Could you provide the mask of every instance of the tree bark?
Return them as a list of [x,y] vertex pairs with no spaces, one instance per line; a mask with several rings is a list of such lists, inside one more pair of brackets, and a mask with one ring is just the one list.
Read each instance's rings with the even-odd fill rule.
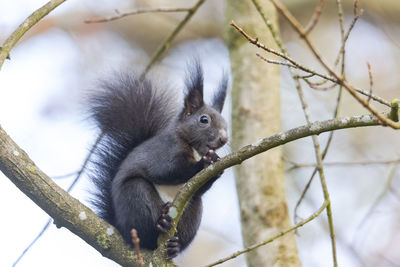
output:
[[[259,139],[272,135],[281,131],[280,101],[280,78],[279,67],[267,64],[256,57],[256,49],[251,45],[231,27],[227,29],[227,41],[229,49],[233,75],[232,104],[232,147],[235,151],[246,144],[253,143]],[[282,165],[282,152],[280,147],[248,160],[235,168],[235,172],[240,206],[243,240],[246,247],[269,238],[291,226],[286,200],[285,184]],[[290,233],[264,247],[247,254],[247,261],[249,266],[300,266],[294,233]],[[248,33],[256,36],[271,48],[275,48],[273,40],[260,16],[250,1],[233,1],[228,1],[227,12],[228,21],[233,20]],[[275,28],[278,28],[276,11],[268,1],[260,1],[265,13],[271,20]]]

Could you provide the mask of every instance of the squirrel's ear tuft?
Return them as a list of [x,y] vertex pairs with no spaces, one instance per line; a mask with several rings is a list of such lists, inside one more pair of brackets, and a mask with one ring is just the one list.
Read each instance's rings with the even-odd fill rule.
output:
[[228,83],[229,77],[228,79],[228,75],[224,70],[222,78],[219,85],[218,89],[214,96],[212,103],[212,107],[221,113],[221,112],[223,108],[227,92]]
[[184,101],[184,109],[185,113],[193,114],[193,113],[204,105],[203,96],[203,71],[198,59],[194,59],[190,64],[188,68],[187,75],[185,83],[186,89],[186,93]]

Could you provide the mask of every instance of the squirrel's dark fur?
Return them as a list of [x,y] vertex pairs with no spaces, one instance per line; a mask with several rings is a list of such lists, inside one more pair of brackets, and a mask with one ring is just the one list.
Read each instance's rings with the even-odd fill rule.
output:
[[[102,82],[102,90],[91,95],[89,103],[91,116],[103,134],[102,138],[96,150],[96,156],[92,178],[97,189],[93,202],[100,216],[117,228],[127,242],[131,242],[130,230],[136,228],[140,240],[140,246],[149,249],[155,249],[157,245],[157,238],[160,232],[166,232],[172,225],[168,212],[170,204],[157,189],[177,185],[184,183],[198,172],[220,158],[214,151],[227,142],[227,134],[226,123],[220,114],[225,100],[228,78],[224,76],[210,106],[203,103],[203,73],[199,63],[195,61],[189,69],[185,83],[186,89],[183,108],[177,111],[173,99],[173,92],[157,89],[149,80],[125,74],[119,75],[116,79]],[[190,243],[197,231],[201,218],[202,208],[201,197],[218,177],[214,177],[201,188],[187,205],[178,224],[176,237],[170,239],[167,246],[168,257],[173,257]]]

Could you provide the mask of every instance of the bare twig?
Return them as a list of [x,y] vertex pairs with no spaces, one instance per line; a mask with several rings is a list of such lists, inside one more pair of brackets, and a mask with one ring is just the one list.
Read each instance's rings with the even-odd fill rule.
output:
[[311,19],[310,20],[310,21],[306,27],[306,34],[309,34],[314,28],[317,24],[322,13],[323,8],[325,4],[325,0],[320,0],[320,1],[316,7],[314,11]]
[[326,83],[327,80],[321,81],[323,82],[316,83],[312,82],[308,79],[303,79],[308,85],[310,88],[319,91],[327,91],[331,89],[333,89],[338,85],[335,83],[333,83],[327,86],[323,87],[321,85],[325,83]]
[[351,32],[359,18],[362,16],[363,12],[363,10],[362,10],[357,13],[357,14],[353,19],[350,25],[348,30],[347,31],[344,36],[344,43],[342,40],[341,46],[339,50],[339,52],[336,59],[334,63],[335,66],[339,63],[341,55],[343,54],[345,49],[345,45],[348,39]]
[[245,249],[237,252],[228,257],[219,260],[211,264],[204,266],[206,267],[210,267],[218,265],[235,258],[242,254],[246,253],[272,242],[277,239],[303,226],[317,217],[321,214],[323,210],[327,207],[328,203],[326,200],[319,209],[314,213],[306,219],[300,222],[294,226],[284,231],[265,241],[258,244],[256,244]]
[[23,251],[20,255],[15,261],[12,266],[13,267],[15,267],[24,256],[30,249],[42,236],[47,230],[48,229],[50,225],[52,220],[50,219],[48,219],[48,220],[39,233],[32,241]]
[[287,51],[283,44],[282,40],[281,40],[278,32],[274,27],[270,20],[266,17],[261,6],[258,2],[258,0],[252,0],[253,3],[258,12],[259,13],[270,32],[276,44],[283,54],[286,54],[287,52]]
[[136,255],[137,260],[137,264],[141,267],[145,266],[144,265],[143,259],[142,255],[140,251],[140,246],[139,244],[140,240],[137,234],[137,233],[136,229],[132,229],[131,232],[132,242],[134,245],[134,251]]
[[[394,159],[396,160],[373,161],[369,161],[349,162],[324,162],[324,166],[338,166],[342,167],[345,166],[366,165],[384,165],[396,163],[400,163],[400,159]],[[291,161],[285,161],[292,165],[288,170],[289,171],[299,168],[305,168],[314,167],[317,165],[314,163],[298,163]]]
[[181,21],[173,31],[166,39],[163,43],[156,51],[153,55],[145,69],[145,73],[147,73],[156,61],[160,58],[163,53],[167,51],[172,41],[181,30],[195,13],[198,9],[206,0],[199,0],[194,6],[187,11],[188,12],[184,19]]
[[398,168],[399,166],[399,161],[395,161],[394,164],[391,169],[383,190],[374,201],[365,215],[361,220],[360,223],[356,229],[362,229],[363,225],[367,222],[368,218],[372,215],[373,211],[375,210],[379,203],[390,190],[392,187],[392,183],[395,176]]
[[369,95],[367,101],[370,102],[373,88],[373,78],[371,70],[371,66],[369,62],[367,62],[367,66],[369,79]]
[[35,11],[23,21],[5,41],[0,48],[0,71],[5,59],[10,58],[10,52],[22,36],[34,25],[38,22],[49,13],[58,6],[66,0],[51,0],[44,5],[40,8]]
[[359,12],[358,5],[359,0],[354,0],[353,9],[353,13],[355,17],[359,16],[360,12],[363,12],[363,10],[360,10]]
[[51,176],[52,179],[60,179],[69,178],[69,177],[77,175],[79,172],[80,171],[75,171],[73,172],[61,175]]
[[119,10],[115,10],[116,14],[117,15],[113,15],[104,17],[99,17],[88,19],[87,18],[84,22],[89,24],[94,23],[98,23],[107,22],[119,19],[128,16],[147,13],[157,13],[178,12],[188,12],[192,9],[190,8],[145,8],[141,9],[138,9],[125,12],[119,12]]
[[[286,66],[292,68],[297,68],[296,66],[290,63],[285,61],[281,61],[270,59],[268,59],[264,57],[260,54],[257,51],[256,56],[257,56],[264,61],[271,64],[275,64],[277,65]],[[312,73],[311,75],[313,76],[316,75]]]
[[106,22],[122,18],[131,15],[141,14],[145,13],[166,12],[187,12],[187,14],[184,18],[175,28],[171,33],[159,47],[154,53],[146,66],[144,74],[148,72],[155,62],[159,60],[163,53],[165,53],[169,48],[173,40],[191,18],[195,14],[198,9],[206,0],[199,0],[193,7],[189,8],[160,8],[144,9],[140,9],[122,13],[116,10],[116,15],[100,18],[89,19],[84,22],[91,23]]
[[[346,42],[345,37],[343,21],[343,12],[342,1],[340,0],[336,0],[337,9],[338,11],[338,15],[339,27],[341,35],[341,42],[342,44]],[[339,55],[342,55],[342,59],[343,59],[344,54],[344,50],[341,54],[340,52]],[[342,63],[344,63],[343,60],[342,61]]]
[[367,91],[364,90],[356,87],[354,87],[354,90],[359,93],[363,95],[368,97],[368,98],[372,99],[377,102],[386,106],[391,107],[391,104],[389,102],[382,98],[378,96],[371,94],[371,92]]

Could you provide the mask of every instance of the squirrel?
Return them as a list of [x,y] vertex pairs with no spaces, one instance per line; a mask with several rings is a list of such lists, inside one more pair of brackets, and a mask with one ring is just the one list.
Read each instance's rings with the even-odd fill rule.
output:
[[[160,233],[166,233],[172,226],[172,219],[168,214],[172,200],[180,186],[200,171],[219,159],[215,151],[228,141],[227,125],[221,114],[226,96],[228,79],[225,73],[210,105],[205,104],[203,98],[203,70],[197,59],[189,67],[185,80],[185,96],[181,110],[176,109],[173,92],[156,88],[152,82],[146,78],[137,78],[131,74],[120,74],[116,80],[102,81],[102,89],[93,94],[89,100],[89,114],[103,135],[96,149],[96,159],[91,177],[96,189],[92,201],[100,217],[116,227],[127,243],[131,244],[131,230],[136,228],[140,241],[140,247],[152,250],[157,249],[157,239]],[[178,224],[175,236],[169,239],[167,245],[167,258],[173,258],[190,244],[199,228],[202,212],[202,196],[222,173],[211,179],[199,189],[187,205]]]

